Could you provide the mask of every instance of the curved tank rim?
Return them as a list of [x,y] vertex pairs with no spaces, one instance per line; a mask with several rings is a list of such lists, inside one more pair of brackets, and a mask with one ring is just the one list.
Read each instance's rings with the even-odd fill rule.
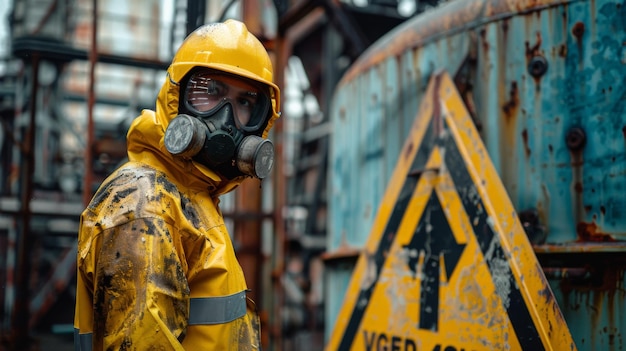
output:
[[519,1],[499,0],[478,0],[474,1],[462,0],[453,0],[437,7],[422,13],[397,26],[366,49],[353,64],[340,81],[338,86],[345,84],[364,72],[388,58],[396,56],[410,48],[418,48],[426,44],[471,28],[512,17],[516,15],[537,11],[547,8],[583,1],[585,0],[525,0]]

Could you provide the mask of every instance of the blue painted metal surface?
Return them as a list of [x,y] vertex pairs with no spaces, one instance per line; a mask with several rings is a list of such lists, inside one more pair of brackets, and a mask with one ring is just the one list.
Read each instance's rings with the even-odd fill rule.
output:
[[[445,70],[452,75],[476,121],[488,151],[515,207],[527,228],[529,237],[546,272],[588,270],[582,276],[546,273],[580,350],[622,350],[626,323],[623,311],[626,298],[623,285],[625,263],[621,257],[626,250],[626,92],[626,7],[622,1],[463,1],[457,0],[421,15],[401,25],[373,45],[344,76],[335,93],[331,113],[334,133],[331,138],[329,206],[330,212],[328,252],[335,255],[360,249],[367,240],[374,217],[431,75],[438,70]],[[339,284],[330,287],[326,326],[331,328],[346,286]],[[345,273],[329,264],[328,281],[341,280]]]

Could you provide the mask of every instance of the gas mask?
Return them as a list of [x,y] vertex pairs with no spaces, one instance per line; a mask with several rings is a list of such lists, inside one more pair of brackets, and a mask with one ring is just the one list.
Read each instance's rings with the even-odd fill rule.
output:
[[244,175],[264,179],[269,173],[273,165],[274,157],[274,148],[272,142],[260,136],[267,125],[270,100],[265,90],[240,78],[204,69],[191,74],[187,80],[182,82],[181,101],[178,116],[171,120],[165,132],[164,144],[166,148],[172,155],[193,160],[208,167],[230,179]]

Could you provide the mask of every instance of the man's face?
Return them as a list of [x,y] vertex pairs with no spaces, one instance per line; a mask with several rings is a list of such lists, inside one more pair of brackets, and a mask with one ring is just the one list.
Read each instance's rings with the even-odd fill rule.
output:
[[259,89],[258,85],[248,80],[207,70],[195,73],[190,77],[185,88],[185,102],[188,108],[199,115],[209,114],[215,109],[220,106],[225,102],[229,102],[232,105],[237,127],[243,129],[256,128],[260,125],[267,113],[267,96]]

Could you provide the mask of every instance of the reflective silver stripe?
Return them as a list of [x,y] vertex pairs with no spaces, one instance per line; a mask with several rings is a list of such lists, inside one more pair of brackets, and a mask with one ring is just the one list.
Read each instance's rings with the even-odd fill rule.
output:
[[75,327],[74,332],[74,347],[75,351],[91,351],[92,349],[92,338],[93,334],[92,333],[88,333],[80,334],[79,329]]
[[242,317],[246,314],[246,295],[244,291],[228,296],[197,298],[190,298],[189,325],[212,324],[217,324],[226,323]]

